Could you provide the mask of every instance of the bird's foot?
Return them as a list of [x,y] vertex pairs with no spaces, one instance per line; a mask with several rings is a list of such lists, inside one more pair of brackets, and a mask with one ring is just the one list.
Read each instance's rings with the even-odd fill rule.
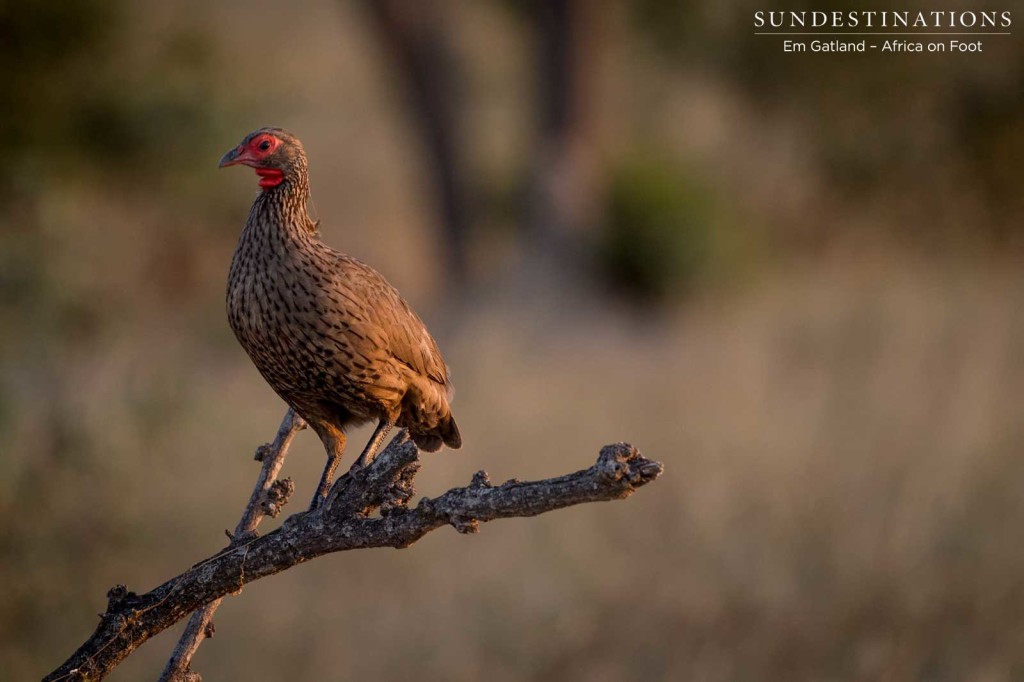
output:
[[323,508],[327,498],[327,494],[326,491],[322,494],[318,491],[313,497],[310,503],[308,512],[316,512]]
[[310,505],[309,512],[322,512],[328,502],[338,495],[340,491],[346,487],[351,480],[352,476],[362,471],[367,467],[360,465],[358,461],[350,466],[349,470],[322,491],[319,491],[313,498]]

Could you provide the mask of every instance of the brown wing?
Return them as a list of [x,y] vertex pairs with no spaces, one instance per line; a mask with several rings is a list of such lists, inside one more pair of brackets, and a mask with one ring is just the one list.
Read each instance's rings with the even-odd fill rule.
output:
[[449,374],[438,347],[422,321],[392,285],[387,282],[382,275],[369,266],[348,256],[334,252],[337,259],[337,272],[342,274],[339,293],[357,300],[362,313],[362,324],[356,323],[359,331],[398,361],[414,370],[418,374],[444,387],[449,388]]

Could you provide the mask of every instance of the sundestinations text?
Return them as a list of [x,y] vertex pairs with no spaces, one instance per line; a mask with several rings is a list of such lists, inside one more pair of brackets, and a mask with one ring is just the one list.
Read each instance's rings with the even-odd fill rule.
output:
[[1010,28],[1012,24],[1011,11],[809,11],[760,11],[754,11],[754,28],[903,28],[1002,29]]

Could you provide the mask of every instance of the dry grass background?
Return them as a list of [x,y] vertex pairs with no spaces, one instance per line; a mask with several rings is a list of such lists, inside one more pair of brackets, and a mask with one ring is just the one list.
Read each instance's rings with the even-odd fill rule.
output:
[[[459,415],[465,424],[466,450],[429,457],[419,492],[434,495],[484,467],[497,479],[548,476],[588,465],[602,443],[627,438],[668,465],[663,481],[624,503],[574,509],[536,519],[492,524],[473,538],[442,530],[409,549],[332,556],[248,587],[218,615],[218,633],[196,662],[210,679],[406,679],[414,674],[430,679],[1016,679],[1022,670],[1021,503],[1022,280],[1012,267],[938,274],[913,263],[838,262],[767,276],[757,292],[707,297],[669,321],[642,323],[622,312],[580,314],[568,330],[543,311],[468,311],[444,341],[459,376]],[[115,453],[84,466],[24,463],[45,480],[34,506],[16,502],[4,512],[20,526],[20,543],[6,557],[9,582],[4,657],[19,677],[37,673],[88,632],[105,589],[118,580],[144,590],[219,547],[255,471],[248,453],[273,430],[282,408],[242,359],[212,362],[168,336],[153,340],[160,363],[125,350],[78,385],[111,385],[110,395],[83,397],[77,416],[94,447]],[[137,379],[143,363],[169,391],[149,431],[126,413],[138,407],[122,388]],[[159,637],[121,667],[112,679],[147,679],[173,644],[169,634]],[[306,433],[286,466],[303,491],[310,488],[322,461],[319,446]],[[43,431],[14,440],[12,452],[29,452]]]
[[[1012,680],[1024,677],[1024,501],[1024,352],[1024,279],[1017,254],[948,246],[928,256],[872,233],[807,255],[783,254],[704,286],[660,315],[557,279],[538,290],[501,271],[456,302],[438,297],[432,222],[398,99],[351,5],[322,2],[282,16],[274,3],[191,4],[188,12],[142,2],[131,46],[143,64],[150,41],[169,27],[202,28],[222,50],[210,78],[245,111],[225,114],[223,143],[202,155],[209,163],[159,184],[56,179],[31,213],[36,229],[18,231],[20,208],[5,212],[4,265],[31,271],[33,287],[9,289],[0,342],[0,513],[5,520],[0,536],[0,668],[5,679],[34,679],[58,664],[92,629],[106,589],[118,582],[145,591],[222,546],[256,474],[251,450],[271,437],[284,409],[236,346],[222,317],[223,278],[252,188],[249,175],[217,175],[214,161],[247,130],[271,121],[299,131],[311,152],[314,196],[326,240],[375,264],[425,313],[454,371],[465,449],[427,457],[418,492],[434,495],[486,468],[494,479],[543,477],[589,466],[604,443],[627,439],[667,465],[664,478],[627,501],[488,525],[472,538],[441,529],[411,548],[330,556],[249,586],[217,613],[217,637],[202,648],[195,665],[207,679],[655,680]],[[823,229],[844,212],[821,197],[797,154],[799,122],[776,125],[706,80],[685,77],[665,105],[694,135],[669,125],[664,138],[739,200],[735,240],[761,243],[764,220],[813,216],[801,229]],[[523,103],[494,86],[471,117],[482,173],[491,157],[515,157]],[[494,13],[454,3],[475,29],[462,33],[467,53],[498,44],[512,56],[471,73],[478,83],[522,78],[518,38],[494,27]],[[169,631],[128,659],[110,680],[153,679],[178,635]],[[312,487],[324,457],[314,436],[301,435],[286,467],[304,498]],[[249,36],[268,21],[289,49],[268,60],[253,55]],[[867,206],[843,222],[902,220],[913,209]],[[483,262],[500,262],[493,243],[488,236],[475,246]]]

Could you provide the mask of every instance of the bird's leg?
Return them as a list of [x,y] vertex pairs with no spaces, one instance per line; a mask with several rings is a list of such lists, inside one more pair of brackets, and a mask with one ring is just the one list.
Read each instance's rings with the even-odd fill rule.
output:
[[310,511],[314,511],[320,507],[326,499],[335,472],[343,454],[346,441],[345,433],[329,425],[316,425],[314,427],[321,439],[327,455],[327,462],[315,494],[311,500]]
[[354,464],[352,468],[361,468],[367,465],[372,461],[386,436],[394,425],[395,421],[385,418],[379,421],[379,423],[369,441],[357,460]]

